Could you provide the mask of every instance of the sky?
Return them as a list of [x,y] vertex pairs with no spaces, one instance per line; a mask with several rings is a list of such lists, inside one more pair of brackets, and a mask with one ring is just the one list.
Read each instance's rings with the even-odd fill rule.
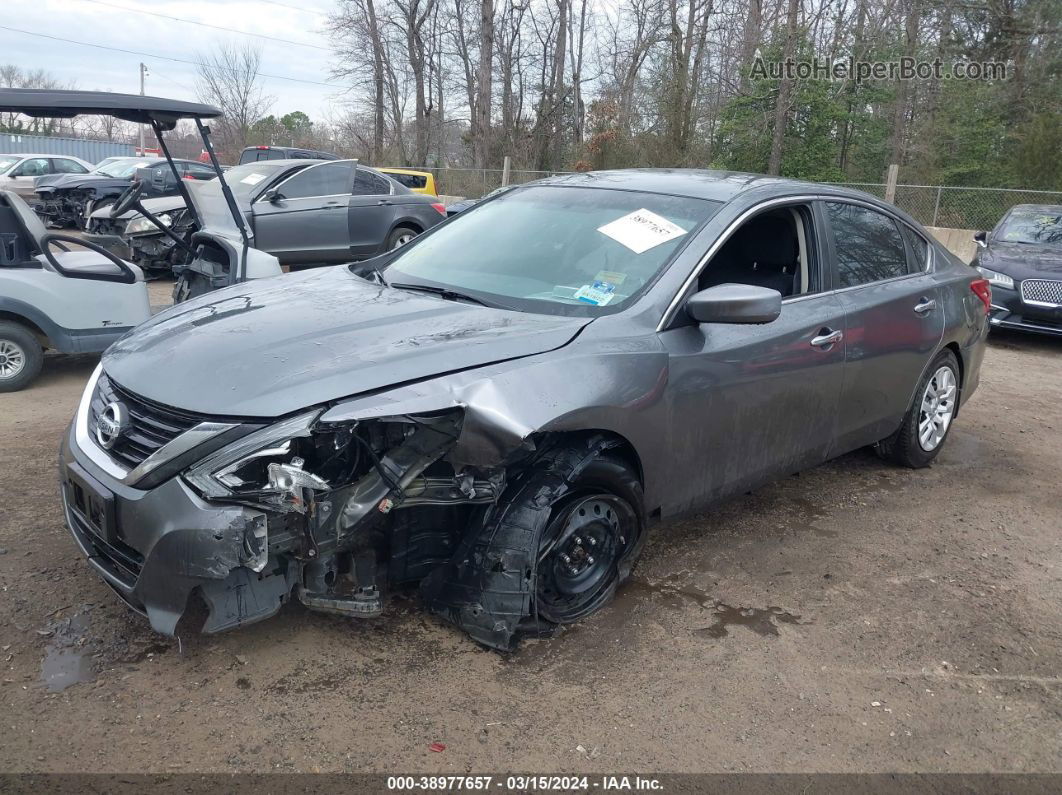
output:
[[[195,100],[195,66],[166,58],[194,61],[220,43],[261,44],[262,55],[263,91],[277,100],[270,111],[277,115],[300,109],[313,119],[328,116],[340,96],[339,86],[312,84],[329,82],[329,42],[324,30],[326,15],[336,4],[331,0],[135,0],[2,0],[0,19],[0,63],[14,63],[25,69],[44,69],[63,82],[73,82],[78,89],[139,93],[138,65],[142,60],[148,67],[145,94]],[[6,28],[133,51],[147,55],[122,53],[15,32]],[[274,37],[311,46],[274,41],[245,34]],[[150,14],[174,17],[201,24],[192,24]],[[218,31],[203,24],[230,29]]]

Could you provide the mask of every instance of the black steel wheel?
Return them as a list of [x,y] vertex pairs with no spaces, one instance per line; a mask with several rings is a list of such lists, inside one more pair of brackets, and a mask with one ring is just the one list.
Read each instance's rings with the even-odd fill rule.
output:
[[619,583],[620,564],[640,533],[639,522],[634,508],[621,497],[607,493],[571,494],[554,507],[553,516],[543,535],[538,558],[537,605],[540,616],[555,623],[568,623],[594,612],[611,597]]

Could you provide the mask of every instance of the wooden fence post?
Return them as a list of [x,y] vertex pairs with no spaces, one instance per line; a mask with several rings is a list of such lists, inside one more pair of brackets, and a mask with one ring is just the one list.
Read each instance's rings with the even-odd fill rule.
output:
[[885,194],[885,201],[889,203],[894,203],[896,191],[898,175],[898,164],[890,164],[888,167]]

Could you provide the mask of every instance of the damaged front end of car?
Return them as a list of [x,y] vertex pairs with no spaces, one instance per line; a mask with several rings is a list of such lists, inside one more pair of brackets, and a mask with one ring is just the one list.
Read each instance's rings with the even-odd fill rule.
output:
[[[164,274],[168,273],[175,267],[182,265],[188,259],[188,252],[173,239],[159,230],[144,216],[134,216],[124,230],[124,236],[131,253],[132,261],[149,274],[159,273]],[[157,215],[158,220],[169,229],[189,247],[191,244],[191,236],[197,229],[194,218],[185,208],[172,211]]]
[[[232,422],[186,422],[189,428],[145,457],[136,448],[175,420],[134,402],[101,373],[88,390],[63,453],[63,497],[69,527],[93,566],[132,607],[146,614],[156,630],[173,635],[191,600],[202,599],[209,611],[200,629],[212,634],[272,617],[292,597],[313,610],[354,618],[381,616],[390,593],[417,585],[428,608],[459,626],[480,642],[495,649],[510,649],[520,633],[547,633],[553,627],[534,618],[533,595],[539,544],[547,509],[538,523],[511,523],[506,517],[505,489],[547,458],[532,436],[516,431],[494,437],[504,453],[479,463],[487,410],[452,404],[433,410],[358,418],[338,406],[315,409],[266,425]],[[84,453],[93,446],[111,460],[132,456],[118,486],[98,487],[92,463],[71,455],[71,446]]]
[[63,189],[47,186],[36,191],[38,199],[33,208],[38,215],[49,225],[60,227],[76,226],[83,228],[87,218],[86,211],[97,195],[95,191],[87,188]]

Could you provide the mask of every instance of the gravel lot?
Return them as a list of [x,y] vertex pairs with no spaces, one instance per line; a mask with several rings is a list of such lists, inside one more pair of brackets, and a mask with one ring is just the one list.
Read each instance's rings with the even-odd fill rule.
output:
[[1039,771],[1062,771],[1062,487],[1062,341],[993,335],[980,390],[961,416],[936,466],[919,472],[893,469],[864,450],[657,530],[632,581],[605,611],[552,640],[529,642],[510,657],[485,651],[410,603],[395,605],[381,621],[355,623],[289,606],[276,619],[224,636],[171,639],[156,635],[92,574],[60,521],[55,470],[56,446],[95,360],[55,356],[33,388],[0,398],[0,480],[8,497],[0,522],[0,723],[0,771],[374,771],[378,772]]

